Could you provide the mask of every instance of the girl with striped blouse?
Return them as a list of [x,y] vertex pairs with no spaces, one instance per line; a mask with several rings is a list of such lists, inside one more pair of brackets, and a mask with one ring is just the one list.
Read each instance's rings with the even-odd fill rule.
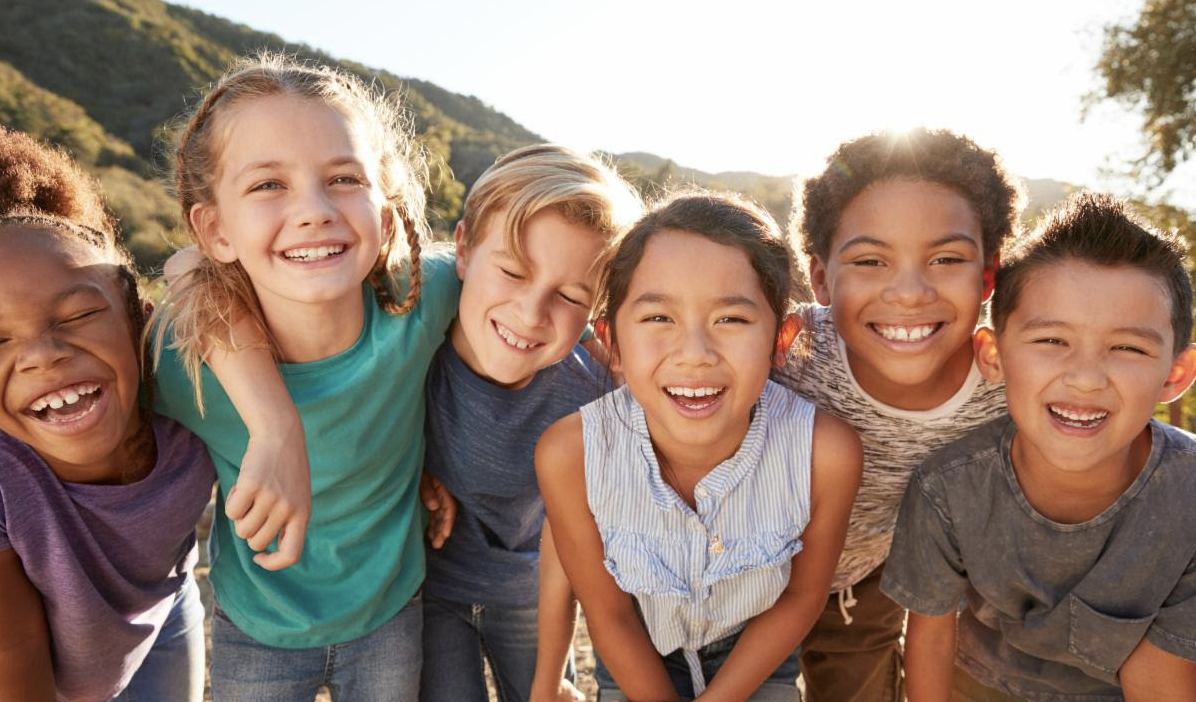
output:
[[797,647],[824,605],[860,477],[862,456],[858,439],[851,428],[767,379],[772,365],[782,361],[801,326],[788,312],[799,288],[791,251],[770,216],[753,204],[724,194],[687,194],[664,202],[638,222],[625,237],[604,273],[599,300],[613,371],[623,374],[627,385],[550,426],[537,445],[536,468],[558,555],[584,610],[601,664],[599,700],[797,700]]

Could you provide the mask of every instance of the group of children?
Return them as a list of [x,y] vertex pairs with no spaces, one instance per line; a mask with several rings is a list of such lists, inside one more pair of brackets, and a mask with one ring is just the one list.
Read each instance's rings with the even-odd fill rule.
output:
[[214,700],[310,701],[322,685],[338,700],[485,701],[488,665],[500,700],[578,701],[569,648],[579,600],[595,646],[600,700],[799,700],[798,675],[812,702],[1196,700],[1196,438],[1151,419],[1156,404],[1178,398],[1196,376],[1185,243],[1142,226],[1112,197],[1078,195],[1028,235],[1017,235],[1022,194],[992,153],[949,131],[868,135],[843,144],[804,189],[794,225],[800,256],[766,211],[737,195],[683,191],[643,210],[636,195],[607,164],[555,145],[527,146],[501,158],[472,186],[452,248],[429,244],[424,220],[425,172],[396,104],[344,73],[267,56],[238,65],[203,98],[177,139],[176,191],[194,248],[167,264],[168,292],[150,316],[95,184],[64,156],[12,131],[0,137],[0,700],[201,700],[204,620],[193,577],[196,519],[218,482],[210,579],[215,592],[210,673]]

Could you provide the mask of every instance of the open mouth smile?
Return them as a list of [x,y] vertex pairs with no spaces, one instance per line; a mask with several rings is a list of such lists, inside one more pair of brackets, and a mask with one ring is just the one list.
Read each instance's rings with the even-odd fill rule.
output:
[[284,250],[281,255],[288,261],[305,263],[321,261],[340,255],[345,251],[346,247],[344,244],[336,244],[332,245],[325,245],[314,247],[300,247]]
[[1109,415],[1109,411],[1092,409],[1086,410],[1078,410],[1059,405],[1047,405],[1048,410],[1052,418],[1057,422],[1066,426],[1079,429],[1092,429],[1100,425]]
[[533,341],[517,334],[507,327],[496,321],[492,321],[492,325],[497,335],[509,346],[521,351],[537,349],[545,344]]
[[709,386],[698,387],[678,386],[665,386],[664,390],[669,399],[685,414],[690,415],[694,413],[702,414],[716,406],[723,398],[726,388]]
[[93,382],[80,382],[48,393],[36,399],[30,404],[25,413],[40,422],[65,428],[78,423],[93,413],[98,406],[104,394],[100,384]]
[[931,337],[943,328],[943,322],[929,324],[913,325],[895,325],[872,323],[866,325],[884,339],[895,342],[914,343],[919,342]]

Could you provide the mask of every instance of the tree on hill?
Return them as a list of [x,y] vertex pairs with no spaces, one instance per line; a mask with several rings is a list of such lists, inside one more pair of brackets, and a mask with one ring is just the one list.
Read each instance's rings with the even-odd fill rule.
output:
[[1095,98],[1113,100],[1141,115],[1148,149],[1134,164],[1134,174],[1157,186],[1179,165],[1191,157],[1196,146],[1196,0],[1147,0],[1134,22],[1123,24],[1114,24],[1106,28],[1102,54],[1096,66],[1101,84],[1096,93]]

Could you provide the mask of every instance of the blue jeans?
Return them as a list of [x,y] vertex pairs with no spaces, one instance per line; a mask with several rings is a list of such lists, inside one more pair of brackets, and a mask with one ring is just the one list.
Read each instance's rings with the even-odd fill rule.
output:
[[[796,686],[796,680],[800,672],[799,649],[792,652],[762,685],[748,698],[748,702],[801,702],[801,695]],[[698,651],[704,676],[708,685],[715,677],[719,669],[726,660],[739,636],[737,633],[707,645]],[[677,650],[664,657],[663,662],[676,690],[682,699],[692,700],[694,696],[689,668],[681,651]],[[618,689],[617,685],[599,657],[594,674],[599,687],[598,702],[615,702],[626,699]]]
[[344,643],[303,649],[285,649],[265,645],[249,637],[234,625],[218,606],[213,613],[211,682],[213,702],[312,702],[320,686],[328,686],[333,701],[358,702],[414,702],[418,699],[422,644],[422,600],[418,593],[394,617],[367,635]]
[[[535,669],[537,646],[537,607],[518,608],[454,603],[424,594],[424,657],[420,698],[421,702],[486,702],[488,698],[482,659],[488,660],[494,676],[500,702],[525,702],[529,697]],[[571,659],[567,675],[572,679],[573,669]]]
[[175,602],[151,649],[127,686],[110,702],[201,702],[203,698],[204,670],[204,611],[195,579],[189,577],[175,597]]

